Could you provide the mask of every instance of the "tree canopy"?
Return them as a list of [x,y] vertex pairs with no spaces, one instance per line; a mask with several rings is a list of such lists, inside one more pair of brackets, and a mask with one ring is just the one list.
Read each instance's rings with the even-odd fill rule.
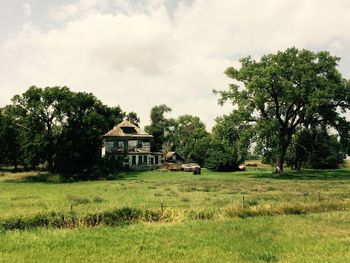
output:
[[350,108],[350,84],[348,80],[344,79],[337,68],[340,59],[325,51],[315,53],[308,50],[299,50],[295,48],[290,48],[284,51],[262,56],[258,62],[250,57],[241,58],[241,68],[228,67],[224,73],[235,82],[229,84],[229,90],[223,91],[213,91],[220,95],[219,103],[230,101],[238,108],[233,111],[238,119],[254,125],[258,140],[264,147],[273,149],[276,157],[276,171],[282,173],[286,152],[298,127],[302,126],[307,127],[314,124],[324,123],[326,125],[340,130],[342,125],[347,122],[342,114]]
[[178,117],[175,121],[175,126],[172,137],[173,142],[173,149],[180,153],[183,158],[185,158],[186,162],[195,162],[201,165],[205,163],[204,162],[207,150],[208,140],[209,133],[206,130],[205,124],[201,121],[199,117],[186,114]]
[[172,109],[166,105],[164,104],[160,104],[162,105],[154,106],[151,110],[150,116],[151,120],[151,124],[145,127],[145,131],[154,136],[154,140],[152,144],[152,151],[161,152],[163,151],[163,146],[165,142],[167,139],[167,132],[172,131],[170,130],[174,125],[174,121],[173,119],[169,119],[164,116],[167,113],[172,111]]
[[46,164],[49,171],[55,171],[71,175],[89,171],[100,160],[101,143],[102,135],[123,119],[125,115],[119,107],[109,107],[103,104],[93,94],[81,92],[76,93],[71,91],[66,87],[51,87],[41,88],[33,86],[22,94],[13,97],[12,104],[0,110],[0,138],[2,163],[6,163],[17,166],[19,163],[25,167],[33,168],[40,164]]

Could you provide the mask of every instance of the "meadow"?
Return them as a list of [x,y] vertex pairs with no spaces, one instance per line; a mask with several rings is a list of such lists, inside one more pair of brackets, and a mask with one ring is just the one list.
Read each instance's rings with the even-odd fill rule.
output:
[[[213,262],[350,262],[350,169],[287,171],[283,177],[273,176],[269,166],[260,166],[250,167],[245,171],[230,173],[215,173],[204,169],[201,175],[193,175],[187,172],[162,172],[158,171],[121,173],[107,180],[78,182],[62,182],[59,176],[41,172],[11,173],[5,170],[0,175],[0,262],[43,262],[49,258],[55,262],[95,262],[99,261],[154,262]],[[64,223],[57,223],[57,218],[63,219]]]

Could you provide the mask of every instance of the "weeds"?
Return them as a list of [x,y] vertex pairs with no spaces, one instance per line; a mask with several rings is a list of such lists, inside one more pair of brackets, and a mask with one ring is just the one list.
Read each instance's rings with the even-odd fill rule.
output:
[[127,224],[134,222],[169,222],[189,219],[192,220],[211,220],[215,218],[235,218],[233,217],[242,218],[262,216],[296,215],[337,211],[348,211],[350,208],[350,202],[344,202],[328,201],[308,204],[304,203],[298,203],[292,204],[284,203],[273,205],[258,205],[242,208],[237,204],[232,204],[228,205],[222,209],[215,209],[211,208],[203,209],[149,209],[143,210],[134,208],[126,207],[85,214],[78,214],[73,211],[69,212],[55,212],[43,213],[32,216],[22,217],[16,217],[0,220],[0,230],[18,230],[31,229],[41,227],[63,228],[86,227],[93,227],[101,225],[106,225],[113,226]]
[[86,204],[91,202],[91,199],[75,195],[67,195],[67,199],[77,205],[78,204]]
[[103,203],[101,202],[105,201],[102,197],[98,196],[96,196],[93,198],[93,202],[98,203]]

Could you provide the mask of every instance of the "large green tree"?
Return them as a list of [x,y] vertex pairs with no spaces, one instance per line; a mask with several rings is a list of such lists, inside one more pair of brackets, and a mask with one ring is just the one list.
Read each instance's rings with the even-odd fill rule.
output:
[[216,124],[213,128],[210,141],[207,146],[207,154],[205,162],[206,167],[212,170],[223,171],[232,171],[239,170],[239,165],[244,162],[248,153],[249,147],[252,137],[252,128],[250,124],[237,119],[236,114],[231,114],[229,115],[225,115],[216,119]]
[[171,135],[175,124],[173,119],[167,118],[164,115],[167,113],[172,111],[172,109],[166,105],[164,104],[160,104],[162,105],[154,106],[151,110],[150,116],[151,120],[151,124],[145,127],[145,131],[154,136],[154,140],[152,144],[152,151],[162,152],[163,150],[163,146],[164,144]]
[[88,178],[91,170],[97,163],[101,155],[101,142],[102,136],[116,124],[123,120],[124,114],[119,107],[108,107],[102,104],[93,94],[89,93],[78,92],[74,93],[70,96],[66,114],[66,120],[62,124],[62,130],[58,140],[56,163],[56,170],[68,175],[75,174],[80,177]]
[[[0,140],[2,133],[9,133],[11,127],[15,127],[16,133],[10,134],[20,135],[11,140],[20,139],[20,143],[12,146],[19,145],[23,166],[35,168],[38,164],[47,164],[49,171],[56,171],[67,174],[83,174],[87,175],[94,165],[98,163],[101,151],[101,143],[102,135],[112,128],[115,124],[121,121],[125,115],[119,107],[109,107],[105,105],[92,94],[79,92],[77,93],[71,91],[66,87],[51,87],[41,88],[33,86],[21,95],[14,96],[13,103],[6,112],[10,112],[11,119],[4,119],[1,115]],[[9,150],[5,151],[1,149],[0,153],[8,153]],[[9,135],[5,135],[10,139]]]
[[176,124],[175,128],[173,132],[173,148],[180,153],[181,156],[188,162],[196,162],[202,165],[205,159],[207,150],[207,145],[205,145],[208,141],[209,134],[206,130],[205,124],[201,121],[199,117],[194,116],[190,115],[181,115],[176,120]]
[[234,81],[226,91],[219,91],[220,97],[219,102],[231,101],[237,107],[234,112],[240,119],[251,122],[255,126],[259,140],[265,140],[266,146],[274,149],[276,158],[276,172],[282,173],[286,152],[298,127],[311,125],[315,123],[323,122],[330,126],[335,126],[342,122],[346,122],[345,118],[341,116],[350,106],[350,85],[348,80],[344,79],[337,68],[339,59],[328,52],[314,52],[307,50],[299,50],[295,48],[290,48],[284,51],[266,55],[257,61],[250,57],[246,57],[240,60],[241,68],[230,67],[225,70],[226,75]]
[[71,93],[67,87],[47,87],[43,89],[33,86],[21,95],[14,96],[12,100],[17,113],[18,125],[24,128],[25,137],[22,146],[24,150],[26,158],[26,162],[31,166],[35,166],[41,162],[46,162],[50,171],[54,169],[54,158],[59,126],[63,119],[64,119],[67,107],[67,100],[71,94]]

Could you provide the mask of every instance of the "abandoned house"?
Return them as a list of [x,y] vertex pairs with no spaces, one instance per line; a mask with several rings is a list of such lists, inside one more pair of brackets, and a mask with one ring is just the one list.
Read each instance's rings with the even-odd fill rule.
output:
[[157,168],[161,165],[162,159],[162,153],[156,152],[151,152],[151,145],[153,140],[153,136],[147,133],[127,120],[124,120],[103,136],[102,156],[109,154],[113,155],[117,158],[123,158],[123,164],[125,168],[129,168],[135,170],[147,170]]
[[168,152],[165,156],[165,162],[174,163],[179,164],[180,165],[184,163],[184,159],[176,152],[170,151],[172,152]]

